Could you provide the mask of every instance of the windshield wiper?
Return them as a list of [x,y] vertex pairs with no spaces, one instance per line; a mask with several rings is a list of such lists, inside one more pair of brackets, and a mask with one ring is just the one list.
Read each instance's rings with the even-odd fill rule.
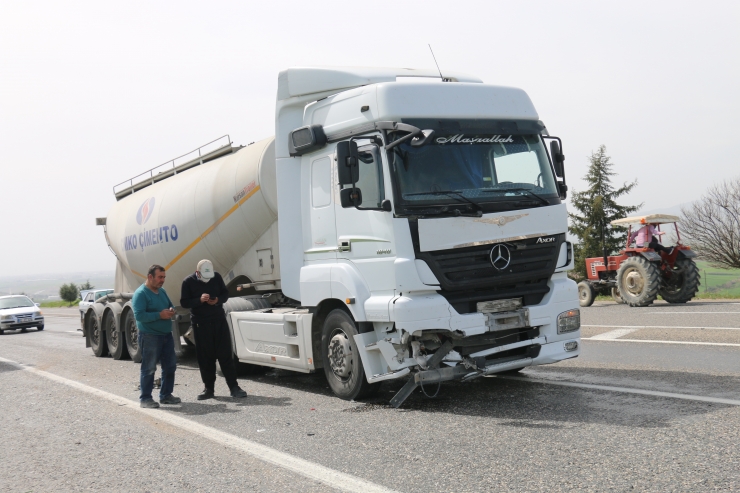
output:
[[[478,204],[469,199],[463,195],[461,191],[452,190],[438,191],[421,192],[402,194],[404,196],[432,195],[446,195],[452,198],[457,198],[461,199],[474,207],[478,217],[482,216],[482,207]],[[462,216],[462,213],[458,214]]]
[[481,211],[476,211],[473,213],[465,213],[456,208],[451,208],[447,206],[437,207],[431,207],[427,205],[415,205],[405,205],[399,206],[407,213],[413,213],[417,215],[439,215],[448,214],[457,217],[481,217],[482,215]]
[[481,190],[481,192],[488,193],[497,192],[502,193],[506,193],[510,192],[515,191],[525,192],[531,196],[537,199],[544,205],[550,205],[549,201],[541,196],[534,193],[531,189],[521,188],[507,188],[503,189],[491,189]]

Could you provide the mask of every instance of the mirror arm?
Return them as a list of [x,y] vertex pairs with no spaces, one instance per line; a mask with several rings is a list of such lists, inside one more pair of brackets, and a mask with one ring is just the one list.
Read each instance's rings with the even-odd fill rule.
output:
[[412,133],[410,133],[403,137],[398,139],[387,145],[385,147],[386,150],[389,150],[417,136],[422,134],[421,130],[417,129],[417,131]]

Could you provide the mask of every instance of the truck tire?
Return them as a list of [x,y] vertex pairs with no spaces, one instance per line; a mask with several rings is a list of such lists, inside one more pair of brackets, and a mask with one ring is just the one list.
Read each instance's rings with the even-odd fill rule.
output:
[[335,309],[328,313],[323,325],[321,342],[323,366],[327,381],[334,394],[345,400],[355,400],[369,397],[377,391],[380,385],[379,383],[373,384],[368,383],[354,338],[359,332],[355,323],[351,316],[341,309]]
[[119,331],[115,320],[115,316],[112,311],[107,311],[104,316],[103,321],[103,327],[105,331],[108,350],[113,359],[118,360],[124,359],[128,357],[128,353],[125,340],[124,334]]
[[688,258],[677,259],[670,279],[663,279],[659,292],[660,296],[666,301],[670,303],[685,303],[691,300],[696,294],[699,288],[700,282],[699,270],[693,260]]
[[138,331],[135,320],[133,310],[129,308],[123,317],[123,334],[128,354],[135,363],[140,363],[142,359],[141,349],[138,343]]
[[595,299],[596,293],[594,287],[587,281],[580,281],[578,285],[579,302],[581,307],[588,307],[592,305]]
[[232,312],[251,311],[261,309],[272,308],[268,300],[259,296],[251,296],[249,297],[239,297],[229,298],[223,306],[232,339],[232,345],[234,366],[238,375],[256,375],[264,373],[268,368],[261,365],[242,363],[238,358],[236,344],[229,314]]
[[87,331],[89,335],[91,347],[93,352],[96,357],[105,357],[108,353],[108,349],[105,331],[100,326],[94,312],[90,311],[87,317]]
[[622,298],[618,288],[616,287],[612,287],[610,291],[611,291],[611,295],[614,300],[617,304],[625,304],[625,302],[623,298]]
[[626,260],[621,264],[617,273],[617,287],[623,300],[631,307],[640,307],[649,306],[657,297],[660,284],[660,276],[658,267],[643,257],[633,256]]

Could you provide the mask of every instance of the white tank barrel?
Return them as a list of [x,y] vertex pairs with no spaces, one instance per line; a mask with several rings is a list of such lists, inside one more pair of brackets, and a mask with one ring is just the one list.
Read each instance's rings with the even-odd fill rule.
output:
[[106,231],[109,243],[117,257],[116,291],[132,292],[145,280],[148,267],[153,264],[165,266],[167,273],[165,288],[175,305],[179,305],[181,281],[188,275],[194,272],[197,262],[204,258],[210,259],[227,284],[247,277],[252,281],[276,280],[269,288],[279,288],[279,264],[277,260],[277,193],[276,188],[274,138],[269,138],[242,148],[232,153],[186,170],[141,189],[119,200],[109,212],[106,221]]

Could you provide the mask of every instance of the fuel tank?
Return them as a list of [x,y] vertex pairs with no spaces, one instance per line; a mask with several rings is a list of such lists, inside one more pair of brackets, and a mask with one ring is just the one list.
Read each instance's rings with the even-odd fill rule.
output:
[[239,149],[234,152],[191,168],[140,189],[122,198],[111,208],[106,219],[106,238],[118,261],[116,272],[116,292],[132,292],[145,281],[148,267],[156,263],[166,268],[165,288],[174,305],[179,305],[182,279],[194,272],[198,261],[208,258],[227,284],[276,280],[265,288],[279,289],[279,274],[277,224],[277,200],[274,139],[269,138]]

